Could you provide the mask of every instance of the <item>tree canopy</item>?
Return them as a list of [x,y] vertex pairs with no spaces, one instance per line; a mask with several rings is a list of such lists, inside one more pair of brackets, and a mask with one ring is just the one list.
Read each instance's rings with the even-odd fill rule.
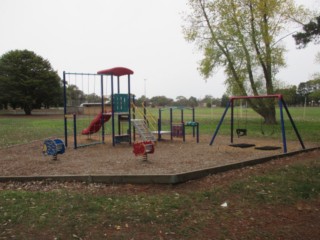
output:
[[[199,70],[206,79],[212,76],[218,69],[223,68],[227,77],[226,84],[231,94],[245,96],[249,95],[274,94],[274,86],[275,76],[279,69],[285,66],[283,54],[285,50],[284,46],[277,42],[281,34],[284,34],[288,27],[288,22],[293,21],[302,20],[306,12],[295,6],[293,0],[189,0],[191,12],[186,19],[186,25],[184,28],[185,37],[188,41],[195,42],[198,47],[203,53],[203,58],[200,64]],[[265,121],[270,123],[275,122],[275,110],[273,101],[264,101],[260,100],[249,103],[254,110],[264,117]]]
[[53,70],[49,61],[35,54],[34,52],[26,50],[14,50],[8,52],[1,56],[0,61],[0,103],[5,107],[10,106],[14,108],[21,107],[24,111],[29,116],[34,108],[56,106],[62,102],[62,82],[56,71]]
[[316,17],[315,20],[312,20],[308,23],[304,25],[303,26],[303,31],[295,34],[293,36],[297,45],[301,48],[303,48],[307,46],[307,44],[313,41],[318,42],[320,35],[320,16]]

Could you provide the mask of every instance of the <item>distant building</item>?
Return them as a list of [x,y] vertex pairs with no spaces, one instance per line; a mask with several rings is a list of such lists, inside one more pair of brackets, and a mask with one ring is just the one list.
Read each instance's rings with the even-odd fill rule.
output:
[[[95,115],[100,113],[101,111],[101,103],[82,103],[80,106],[80,107],[82,110],[81,112],[86,115]],[[111,111],[111,102],[109,101],[104,104],[104,112]]]

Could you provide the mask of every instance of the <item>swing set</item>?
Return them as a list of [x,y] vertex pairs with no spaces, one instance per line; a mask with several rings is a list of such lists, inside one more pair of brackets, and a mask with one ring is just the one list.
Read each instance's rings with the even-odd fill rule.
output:
[[[240,99],[240,105],[239,103],[240,110],[238,110],[236,114],[237,118],[237,124],[236,133],[238,137],[239,138],[245,136],[247,136],[248,114],[248,103],[246,99],[245,104],[245,105],[242,104],[242,100],[244,99]],[[264,126],[266,124],[263,122],[263,118],[261,118],[260,129],[261,134],[266,136],[268,135],[270,136],[274,134],[275,132],[275,127],[274,129],[275,124],[271,124],[272,128],[270,131],[269,135],[267,132],[267,131]],[[244,123],[241,123],[241,119],[243,119],[243,107],[245,107],[245,110]],[[233,108],[235,105],[236,104],[233,104]]]
[[[244,127],[241,127],[240,125],[240,121],[239,110],[237,114],[238,115],[237,118],[238,119],[236,133],[238,137],[247,136],[247,111],[248,113],[247,109],[248,105],[247,107],[247,102],[246,100],[245,109],[245,120]],[[242,101],[240,101],[241,116],[242,118],[242,107],[243,109]]]
[[[230,136],[230,141],[233,145],[234,139],[234,101],[243,99],[247,100],[252,99],[271,99],[269,98],[277,99],[280,111],[281,134],[282,136],[283,152],[287,154],[287,146],[285,126],[284,120],[283,107],[286,112],[295,133],[303,150],[305,147],[301,137],[291,115],[285,102],[281,94],[275,94],[273,95],[247,96],[234,96],[230,98],[228,102],[224,112],[218,124],[209,145],[212,145],[217,135],[227,113],[230,107],[231,109],[231,113]],[[240,128],[239,121],[238,122],[238,127],[235,131],[238,137],[247,136],[247,107],[246,105],[245,122],[245,127]],[[264,131],[261,122],[261,131],[264,136],[266,131]],[[270,150],[266,147],[262,147],[257,149],[266,150]],[[249,144],[244,147],[250,147],[255,145]],[[273,132],[275,130],[272,130],[272,134]]]

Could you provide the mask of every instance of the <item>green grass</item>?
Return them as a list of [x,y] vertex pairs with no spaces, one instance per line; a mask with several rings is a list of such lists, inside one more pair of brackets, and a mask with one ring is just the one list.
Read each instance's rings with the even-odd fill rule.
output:
[[254,176],[245,181],[240,181],[234,184],[230,188],[231,191],[238,194],[244,194],[244,198],[249,201],[257,203],[263,203],[274,204],[278,203],[283,204],[293,203],[299,200],[311,199],[319,196],[320,190],[320,170],[319,165],[315,166],[295,165],[290,167],[277,170],[270,174],[258,176]]
[[[60,189],[49,192],[35,192],[4,190],[0,192],[0,239],[15,235],[15,239],[35,239],[31,236],[47,237],[47,239],[71,239],[75,238],[94,239],[103,239],[107,233],[108,239],[130,239],[134,238],[161,239],[160,235],[173,239],[196,239],[207,226],[215,222],[219,229],[220,239],[232,238],[231,227],[227,227],[234,219],[247,217],[246,210],[255,211],[268,208],[294,206],[297,202],[302,201],[319,199],[320,194],[319,161],[315,161],[310,164],[295,165],[272,171],[263,175],[256,175],[231,182],[228,186],[214,186],[202,191],[178,193],[173,190],[166,193],[140,193],[128,195],[114,194],[90,194],[83,192],[74,192]],[[267,233],[262,231],[242,233],[243,239],[262,237]],[[220,206],[224,201],[228,201],[228,208],[223,210]],[[270,232],[270,238],[274,238]]]
[[0,147],[4,147],[12,145],[19,144],[27,143],[34,140],[44,139],[51,136],[63,136],[63,120],[57,119],[46,119],[38,118],[40,119],[30,118],[25,118],[17,117],[12,117],[5,117],[0,118]]
[[[0,148],[17,144],[27,143],[34,140],[41,140],[50,137],[64,137],[63,115],[60,119],[55,118],[51,119],[43,117],[23,117],[14,115],[10,116],[0,116]],[[320,142],[320,108],[315,107],[306,109],[296,107],[289,110],[304,141]],[[249,109],[247,113],[243,112],[235,111],[235,128],[247,128],[249,137],[264,137],[276,139],[281,139],[281,133],[280,124],[272,126],[264,126],[260,117]],[[196,108],[195,113],[196,121],[200,122],[200,134],[213,134],[225,108]],[[87,127],[94,116],[88,116],[84,117],[79,117],[77,121],[77,133],[80,134],[81,130]],[[219,131],[220,135],[230,135],[230,113],[229,111]],[[295,133],[285,113],[285,120],[286,135],[288,140],[297,140]],[[169,123],[170,115],[168,110],[162,112],[162,118],[163,130],[170,130]],[[191,121],[192,118],[190,110],[184,110],[184,121]],[[68,119],[68,134],[73,135],[73,128],[72,119]],[[174,122],[180,122],[180,111],[176,110],[173,115]],[[158,117],[158,109],[153,108],[148,109],[157,120]],[[106,125],[106,133],[111,133],[111,125],[109,121]],[[266,133],[262,135],[262,129]],[[189,134],[191,129],[187,129]]]
[[25,230],[30,229],[35,232],[47,231],[51,235],[59,236],[59,232],[70,233],[71,238],[73,233],[78,236],[83,236],[94,227],[103,228],[109,228],[115,230],[125,229],[127,227],[134,228],[146,225],[145,230],[151,233],[147,226],[151,223],[157,224],[160,226],[163,224],[175,225],[180,223],[190,216],[188,209],[190,197],[180,197],[176,195],[163,195],[149,196],[144,194],[129,196],[104,196],[76,193],[70,193],[66,191],[45,193],[37,192],[2,191],[0,194],[0,225],[11,229],[15,226],[20,226]]

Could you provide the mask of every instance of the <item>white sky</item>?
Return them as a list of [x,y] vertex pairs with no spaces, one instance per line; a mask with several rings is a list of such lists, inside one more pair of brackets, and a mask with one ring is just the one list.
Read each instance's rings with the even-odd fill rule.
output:
[[[53,67],[62,78],[62,71],[95,73],[100,70],[120,66],[130,68],[135,72],[132,78],[132,93],[139,97],[145,93],[149,97],[163,95],[174,99],[179,96],[200,98],[209,95],[220,98],[225,91],[223,69],[206,82],[200,75],[197,70],[201,55],[196,51],[196,47],[184,40],[181,27],[183,23],[182,16],[184,11],[188,11],[187,0],[64,0],[0,0],[0,55],[15,49],[25,49],[30,50],[50,61]],[[288,67],[279,73],[278,78],[288,84],[297,85],[301,82],[307,81],[313,73],[320,72],[319,65],[314,62],[315,54],[320,51],[320,45],[310,44],[306,49],[297,50],[292,36],[284,40],[289,50],[286,57]],[[320,0],[296,0],[297,3],[306,5],[313,8],[320,8]]]

